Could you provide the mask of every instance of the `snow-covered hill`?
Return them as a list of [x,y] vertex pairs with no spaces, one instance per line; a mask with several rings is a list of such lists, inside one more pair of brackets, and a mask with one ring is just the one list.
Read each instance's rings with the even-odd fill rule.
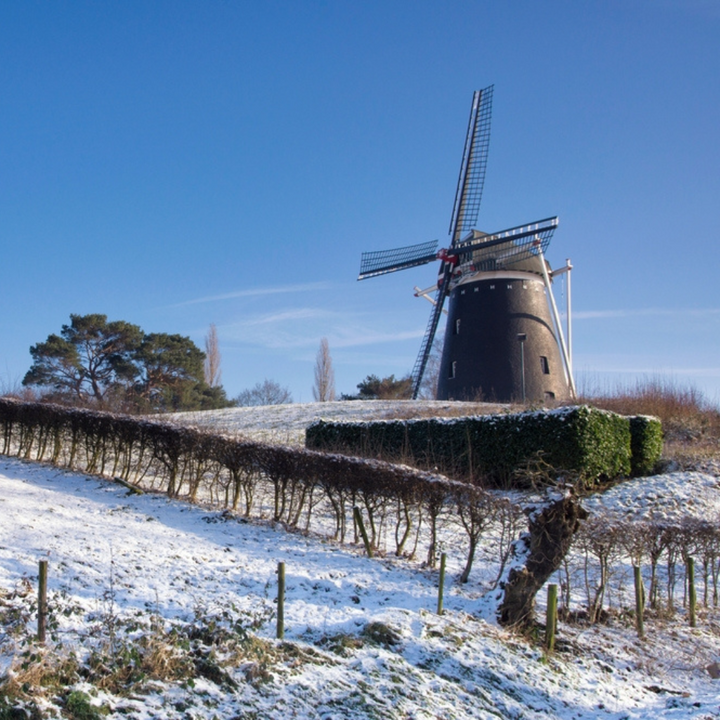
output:
[[[48,559],[54,640],[49,644],[59,656],[76,652],[81,668],[90,656],[110,658],[130,640],[165,649],[168,669],[172,659],[191,656],[194,676],[178,672],[176,679],[150,673],[128,693],[111,692],[79,676],[72,685],[112,718],[293,718],[334,719],[571,718],[643,718],[707,720],[720,717],[720,680],[712,680],[705,667],[720,659],[720,616],[716,610],[701,613],[698,629],[690,629],[682,616],[647,620],[647,640],[638,642],[630,619],[618,617],[606,625],[584,626],[560,623],[558,652],[546,659],[536,643],[513,635],[478,615],[485,577],[481,567],[472,582],[462,587],[451,582],[459,566],[452,563],[443,616],[435,615],[437,574],[394,556],[367,559],[358,548],[287,532],[268,523],[243,521],[227,514],[154,495],[131,495],[119,484],[7,459],[0,462],[0,676],[22,672],[22,642],[34,628],[33,608],[38,559]],[[603,501],[622,512],[645,512],[667,505],[666,498],[694,499],[697,514],[720,516],[720,493],[716,473],[676,473],[653,480],[633,481],[618,487]],[[286,643],[275,640],[276,568],[280,560],[287,565]],[[30,699],[52,716],[70,688]]]
[[176,421],[200,427],[208,427],[260,441],[294,445],[304,445],[304,433],[308,425],[317,419],[330,420],[361,421],[367,420],[431,416],[435,417],[480,414],[508,411],[509,406],[496,404],[447,401],[381,400],[361,401],[360,400],[231,408],[224,410],[177,414],[168,416]]

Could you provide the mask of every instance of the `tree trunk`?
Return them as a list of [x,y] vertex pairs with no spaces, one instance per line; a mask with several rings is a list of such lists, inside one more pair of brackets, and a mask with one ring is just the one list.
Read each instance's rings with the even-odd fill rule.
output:
[[525,555],[524,566],[511,568],[506,581],[500,584],[505,594],[498,609],[498,621],[505,626],[527,626],[533,621],[535,596],[549,578],[560,566],[571,545],[572,539],[579,526],[581,520],[587,517],[587,513],[572,493],[568,492],[559,500],[557,493],[544,504],[535,508],[529,519],[529,532],[516,541],[514,555]]

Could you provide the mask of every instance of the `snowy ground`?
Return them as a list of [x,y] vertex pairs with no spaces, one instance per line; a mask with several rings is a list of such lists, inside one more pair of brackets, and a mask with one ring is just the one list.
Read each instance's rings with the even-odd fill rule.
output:
[[[76,686],[104,708],[109,718],[414,718],[506,718],[701,719],[720,718],[720,680],[712,680],[705,667],[720,659],[720,613],[702,611],[697,629],[689,629],[683,614],[667,620],[647,620],[647,640],[638,642],[631,622],[617,618],[603,626],[560,625],[558,652],[546,659],[537,644],[516,637],[478,615],[484,572],[464,587],[449,582],[443,617],[435,615],[437,574],[395,557],[367,559],[358,548],[294,534],[261,522],[243,522],[219,512],[152,495],[131,495],[120,485],[47,467],[0,458],[0,676],[19,671],[24,640],[35,626],[32,611],[39,559],[48,559],[50,596],[55,622],[51,647],[84,656],[123,637],[165,634],[173,628],[189,637],[188,628],[224,627],[238,638],[234,657],[220,657],[206,645],[208,656],[225,674],[202,672],[191,680],[149,680],[123,696],[79,681]],[[596,511],[600,502],[624,515],[682,511],[690,502],[698,515],[720,518],[720,490],[716,473],[679,473],[624,484],[588,504]],[[287,565],[286,643],[274,640],[278,561]],[[35,700],[50,717],[61,702],[52,694]],[[257,638],[250,653],[248,637]],[[18,609],[27,613],[18,624]]]
[[480,414],[507,411],[510,406],[496,404],[447,401],[378,400],[358,401],[331,402],[231,408],[212,412],[180,413],[168,416],[179,422],[202,427],[207,427],[259,441],[304,446],[306,427],[319,418],[325,420],[363,421],[379,419],[406,418],[421,416],[431,416],[435,417]]

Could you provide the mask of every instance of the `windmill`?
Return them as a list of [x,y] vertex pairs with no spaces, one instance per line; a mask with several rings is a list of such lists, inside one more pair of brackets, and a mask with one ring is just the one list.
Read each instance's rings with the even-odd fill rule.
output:
[[[474,228],[480,205],[486,170],[490,133],[493,85],[474,94],[449,232],[449,246],[437,252],[437,240],[391,250],[362,253],[359,280],[440,261],[437,284],[423,290],[416,288],[416,295],[432,301],[433,307],[413,370],[413,398],[417,398],[442,312],[448,315],[437,389],[437,399],[470,400],[480,398],[502,402],[564,400],[575,396],[570,356],[552,291],[551,278],[568,272],[568,338],[570,329],[569,260],[565,267],[552,273],[544,255],[559,221],[554,217],[488,234]],[[449,310],[444,310],[445,299],[449,297]]]

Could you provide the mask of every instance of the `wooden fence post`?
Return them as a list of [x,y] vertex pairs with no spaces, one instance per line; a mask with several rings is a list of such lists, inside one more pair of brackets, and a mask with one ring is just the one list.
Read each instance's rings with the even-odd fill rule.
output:
[[689,621],[690,627],[696,627],[696,608],[697,600],[695,583],[694,560],[692,557],[687,557],[687,575],[689,599]]
[[552,653],[554,649],[555,640],[557,625],[557,612],[558,590],[557,584],[549,584],[547,592],[546,630],[546,649],[548,653]]
[[38,627],[37,638],[39,643],[44,644],[46,639],[47,617],[47,582],[48,560],[39,560],[39,566],[38,589]]
[[277,571],[278,577],[277,615],[277,628],[276,635],[277,639],[284,639],[284,612],[285,590],[285,562],[279,562]]
[[372,549],[364,524],[359,507],[355,506],[353,510],[355,520],[360,530],[363,541],[368,557],[372,559],[373,555]]
[[438,615],[443,615],[443,606],[444,590],[446,566],[446,553],[443,552],[441,555],[439,580],[437,610]]
[[638,565],[633,565],[636,607],[636,625],[638,637],[642,640],[645,636],[644,631],[644,608],[645,598],[644,589],[641,572],[641,567]]

